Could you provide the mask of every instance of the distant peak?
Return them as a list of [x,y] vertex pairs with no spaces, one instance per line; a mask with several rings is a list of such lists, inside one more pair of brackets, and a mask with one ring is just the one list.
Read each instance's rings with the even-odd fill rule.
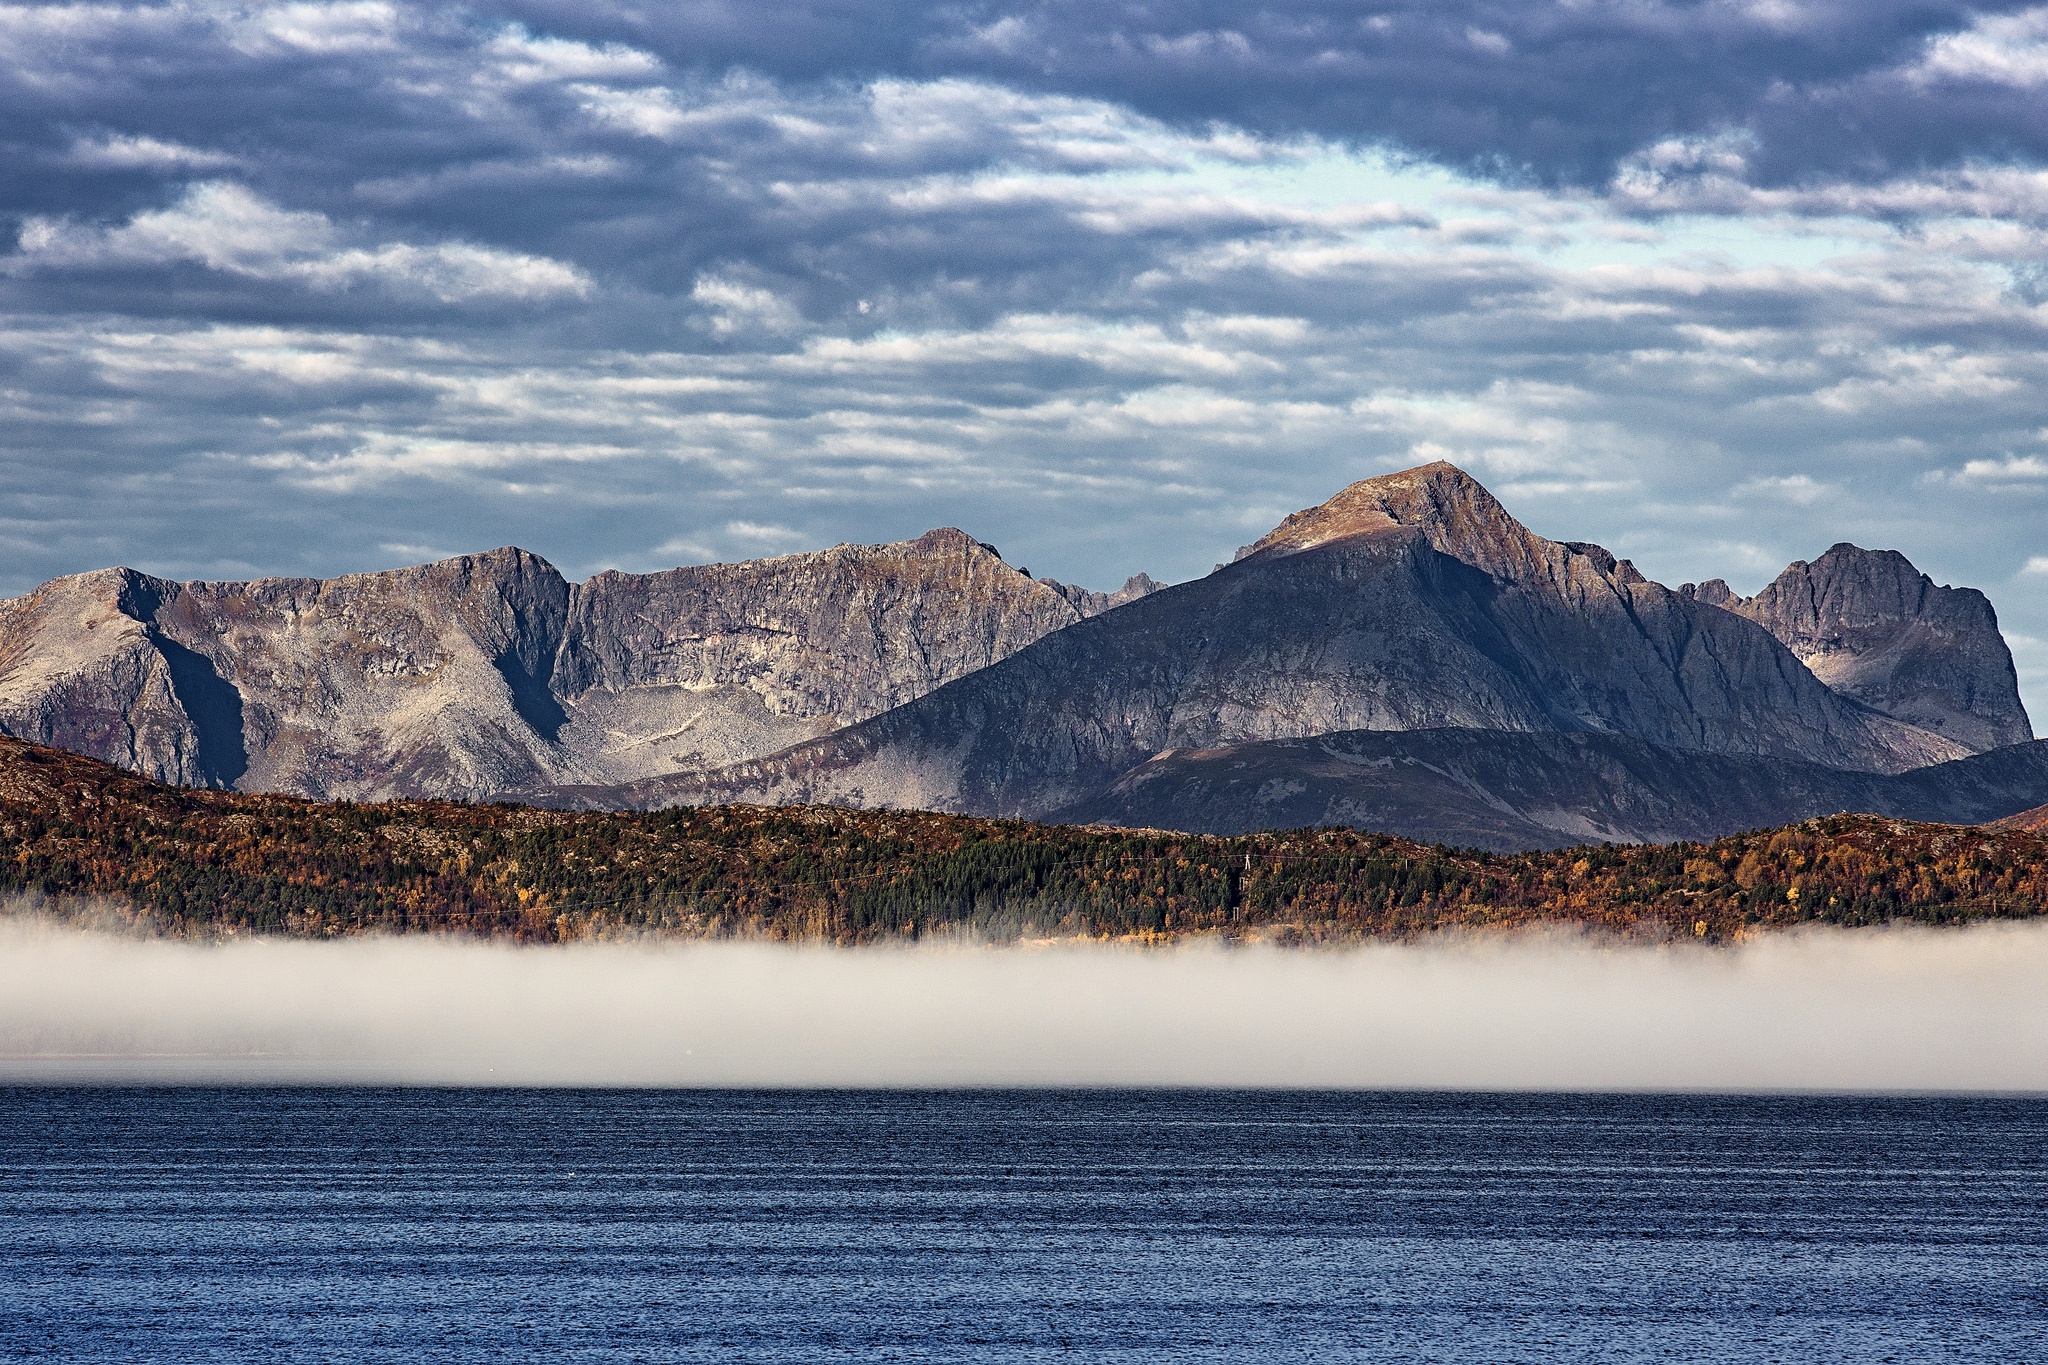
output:
[[1418,467],[1352,483],[1324,503],[1288,516],[1270,533],[1240,553],[1239,559],[1270,551],[1293,553],[1347,538],[1408,527],[1424,528],[1439,549],[1454,553],[1458,546],[1487,541],[1503,533],[1529,534],[1476,479],[1448,461],[1435,461]]
[[920,552],[933,553],[970,553],[979,550],[1000,559],[1000,552],[992,545],[980,541],[961,529],[948,526],[931,529],[910,543]]

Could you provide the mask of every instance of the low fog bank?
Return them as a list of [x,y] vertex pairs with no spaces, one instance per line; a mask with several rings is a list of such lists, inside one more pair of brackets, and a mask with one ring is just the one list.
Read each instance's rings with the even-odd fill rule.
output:
[[0,1080],[695,1085],[1097,1084],[1374,1087],[2048,1090],[2048,925],[1994,925],[1954,931],[1815,932],[1767,937],[1733,948],[1625,947],[1560,934],[1340,950],[1049,948],[792,949],[761,945],[609,945],[527,948],[440,939],[199,943],[125,938],[17,920],[0,924]]

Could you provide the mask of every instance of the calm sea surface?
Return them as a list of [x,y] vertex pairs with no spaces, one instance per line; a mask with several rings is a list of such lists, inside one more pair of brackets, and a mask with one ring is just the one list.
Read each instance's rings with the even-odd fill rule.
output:
[[2048,1361],[2048,1102],[2032,1100],[1389,1095],[1216,1092],[796,1092],[0,1089],[0,1360],[259,1361],[1369,1360],[1374,1361]]

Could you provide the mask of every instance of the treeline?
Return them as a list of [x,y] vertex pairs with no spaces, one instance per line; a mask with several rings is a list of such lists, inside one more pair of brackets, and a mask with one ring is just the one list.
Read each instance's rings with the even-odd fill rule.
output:
[[1613,846],[1513,855],[1460,851],[1344,829],[1217,837],[904,813],[748,806],[607,815],[453,803],[334,804],[166,787],[68,754],[0,740],[0,891],[113,908],[173,933],[319,936],[435,930],[553,942],[639,933],[857,943],[962,935],[998,941],[1056,937],[1159,938],[1212,934],[1286,942],[1410,936],[1444,928],[1567,922],[1639,936],[1727,939],[1748,928],[1815,922],[1850,925],[2034,916],[2048,911],[2048,835],[1842,816],[1700,844]]

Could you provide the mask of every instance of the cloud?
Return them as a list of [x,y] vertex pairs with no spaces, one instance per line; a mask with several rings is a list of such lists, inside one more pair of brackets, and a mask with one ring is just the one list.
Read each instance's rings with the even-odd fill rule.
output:
[[320,213],[283,210],[236,184],[216,181],[193,185],[169,208],[141,213],[120,227],[98,228],[33,216],[21,226],[16,253],[0,260],[0,268],[19,274],[111,267],[144,267],[192,263],[220,273],[264,281],[289,281],[320,290],[337,290],[367,283],[423,292],[448,303],[477,297],[527,299],[588,292],[588,281],[574,268],[552,260],[461,243],[348,245],[334,225]]
[[176,171],[222,169],[238,165],[241,159],[229,154],[192,147],[147,136],[129,135],[109,135],[94,139],[76,141],[69,158],[81,166]]
[[661,61],[620,41],[595,45],[559,37],[535,35],[516,25],[503,31],[483,45],[483,52],[496,61],[496,72],[505,79],[525,83],[588,81],[598,79],[642,80],[662,73]]
[[1946,82],[1984,84],[2030,90],[2048,84],[2048,7],[2035,7],[2017,14],[1980,16],[1963,32],[1943,35],[1932,40],[1924,57],[1907,70],[1907,78],[1925,85]]
[[2037,456],[2007,456],[2000,460],[1978,459],[1967,462],[1957,476],[1963,480],[1982,482],[2006,482],[2048,479],[2048,458]]
[[2023,574],[2038,575],[2048,575],[2048,556],[2037,555],[2029,558],[2021,570]]
[[712,332],[722,336],[756,330],[779,334],[797,331],[803,320],[797,310],[787,301],[769,290],[715,275],[707,275],[697,278],[689,297],[710,312]]
[[1974,156],[2039,155],[2048,144],[2048,117],[2029,96],[2040,58],[2041,8],[1874,0],[1801,4],[1678,3],[1535,5],[1486,0],[1390,0],[1369,17],[1333,0],[1280,0],[1216,24],[1213,7],[1187,0],[1127,7],[1044,0],[1002,6],[925,3],[893,7],[884,20],[818,2],[782,7],[773,26],[733,23],[723,7],[571,6],[560,0],[524,0],[514,11],[539,28],[627,35],[682,70],[739,67],[798,82],[880,71],[916,78],[964,74],[1019,89],[1111,100],[1185,128],[1223,122],[1281,138],[1302,133],[1359,144],[1393,145],[1451,165],[1508,170],[1548,184],[1604,185],[1624,159],[1663,138],[1702,139],[1739,129],[1754,139],[1753,172],[1779,187],[1820,179],[1885,180],[1911,168],[1956,166]]
[[762,546],[787,546],[801,543],[803,537],[801,533],[784,526],[762,524],[744,521],[728,522],[724,529],[726,535],[736,540]]
[[2036,985],[2048,962],[2048,932],[2037,925],[1771,936],[1732,950],[1616,948],[1559,935],[1326,951],[934,948],[848,951],[668,944],[519,948],[431,939],[190,944],[108,939],[12,923],[0,929],[0,1074],[6,1080],[699,1086],[1144,1085],[1601,1089],[2028,1090],[2048,1089],[2048,1010]]
[[1806,475],[1799,475],[1758,477],[1747,480],[1734,491],[1739,496],[1759,496],[1778,499],[1800,506],[1810,506],[1832,492],[1827,486]]

